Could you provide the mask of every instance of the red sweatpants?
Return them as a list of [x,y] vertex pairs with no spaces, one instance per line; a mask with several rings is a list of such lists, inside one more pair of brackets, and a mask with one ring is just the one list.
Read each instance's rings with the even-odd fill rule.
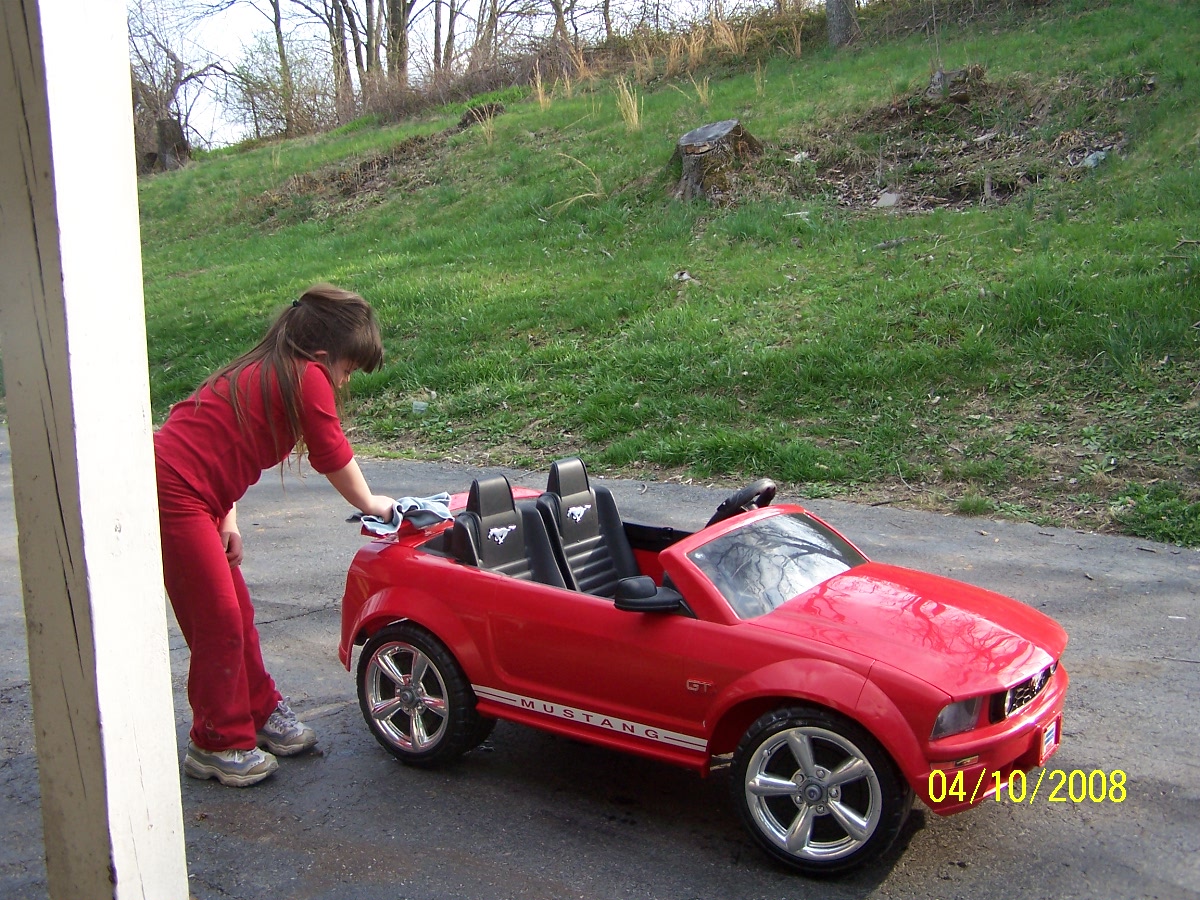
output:
[[164,582],[178,623],[191,652],[187,692],[194,718],[189,738],[203,750],[250,749],[256,745],[256,735],[282,699],[264,665],[251,600],[239,567],[230,567],[218,529],[219,522],[182,479],[164,465],[157,467]]

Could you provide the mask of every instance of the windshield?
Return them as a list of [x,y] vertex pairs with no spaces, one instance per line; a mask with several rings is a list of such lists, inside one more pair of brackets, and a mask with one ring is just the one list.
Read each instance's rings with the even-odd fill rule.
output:
[[865,558],[843,539],[809,515],[794,513],[763,518],[706,544],[688,554],[688,558],[697,565],[722,594],[739,618],[748,619],[763,615],[831,577],[866,562]]

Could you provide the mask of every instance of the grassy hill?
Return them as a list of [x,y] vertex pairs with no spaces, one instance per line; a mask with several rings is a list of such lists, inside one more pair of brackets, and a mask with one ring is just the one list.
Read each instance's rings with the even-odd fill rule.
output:
[[[216,367],[255,341],[278,310],[309,283],[328,280],[364,294],[385,325],[387,367],[352,381],[351,424],[359,451],[541,468],[556,456],[580,452],[595,472],[731,484],[769,475],[795,492],[1107,529],[1200,546],[1200,23],[1194,2],[1143,0],[1126,3],[1071,2],[832,53],[818,48],[753,56],[713,52],[694,70],[644,62],[621,79],[578,79],[475,98],[504,105],[504,112],[460,129],[465,104],[388,128],[361,122],[331,135],[210,154],[186,170],[142,181],[141,204],[153,401],[159,415]],[[731,174],[724,204],[673,202],[678,137],[701,124],[734,118],[766,148]],[[972,73],[960,102],[925,96],[933,68]]]

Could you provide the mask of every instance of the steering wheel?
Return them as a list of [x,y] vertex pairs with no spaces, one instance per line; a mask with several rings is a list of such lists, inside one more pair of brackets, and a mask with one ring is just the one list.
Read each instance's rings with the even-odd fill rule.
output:
[[777,490],[776,484],[770,479],[763,478],[741,489],[724,500],[707,523],[707,527],[731,517],[741,512],[768,506],[775,497]]

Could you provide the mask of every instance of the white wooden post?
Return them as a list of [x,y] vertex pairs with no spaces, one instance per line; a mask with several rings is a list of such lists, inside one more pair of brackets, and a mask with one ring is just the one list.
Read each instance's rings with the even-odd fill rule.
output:
[[0,0],[0,325],[49,888],[54,900],[137,897],[182,900],[188,893],[154,481],[124,0]]

